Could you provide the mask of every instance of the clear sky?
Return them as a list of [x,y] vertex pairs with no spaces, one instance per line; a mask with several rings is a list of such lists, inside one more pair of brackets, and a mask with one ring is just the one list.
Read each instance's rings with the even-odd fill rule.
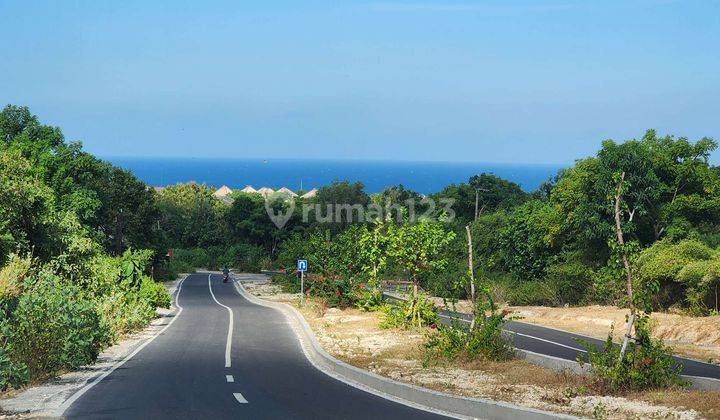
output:
[[[464,1],[442,0],[371,2],[349,1],[0,1],[0,102],[26,105],[44,121],[62,127],[69,140],[82,140],[89,151],[105,156],[294,157],[541,163],[566,163],[595,152],[601,139],[639,137],[648,128],[693,139],[706,135],[720,140],[720,2],[714,1],[627,0],[619,1]],[[711,160],[720,162],[720,151]]]

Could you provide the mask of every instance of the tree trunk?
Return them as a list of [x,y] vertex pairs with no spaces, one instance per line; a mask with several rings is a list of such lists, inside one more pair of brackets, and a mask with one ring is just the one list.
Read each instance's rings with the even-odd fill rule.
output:
[[475,190],[475,205],[474,220],[477,220],[478,216],[479,195],[479,192],[477,188]]
[[[631,337],[635,316],[635,308],[633,298],[633,288],[632,273],[628,257],[625,250],[621,248],[621,257],[626,274],[626,282],[628,301],[629,299],[630,311],[626,332],[623,341],[620,353],[619,362],[623,360],[627,348],[628,342]],[[614,199],[614,213],[616,234],[618,243],[622,248],[625,244],[621,223],[621,211],[622,189],[625,177],[625,172],[622,172],[621,176],[616,188],[616,193]]]
[[123,223],[122,214],[121,212],[116,215],[116,226],[115,237],[115,254],[118,255],[122,254],[123,242]]
[[473,258],[472,239],[471,234],[470,225],[466,225],[466,229],[468,245],[468,267],[470,279],[470,288],[471,300],[473,303],[473,312],[474,310],[475,294],[474,275]]

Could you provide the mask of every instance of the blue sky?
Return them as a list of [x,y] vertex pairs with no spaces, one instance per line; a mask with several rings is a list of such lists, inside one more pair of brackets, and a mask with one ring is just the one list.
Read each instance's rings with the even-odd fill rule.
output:
[[[62,127],[68,139],[81,140],[89,151],[105,156],[294,157],[541,163],[566,163],[594,153],[602,139],[639,137],[648,128],[694,139],[705,135],[720,139],[720,2],[712,1],[627,0],[623,1],[392,1],[388,2],[328,1],[1,1],[0,6],[0,102],[26,105],[44,121]],[[720,151],[711,160],[720,162]]]

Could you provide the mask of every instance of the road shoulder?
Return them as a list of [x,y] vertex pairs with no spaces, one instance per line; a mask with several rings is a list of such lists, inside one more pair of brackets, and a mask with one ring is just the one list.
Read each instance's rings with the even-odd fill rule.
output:
[[0,399],[0,418],[4,416],[16,418],[60,417],[66,406],[66,402],[89,384],[112,370],[145,344],[154,338],[165,328],[170,324],[180,310],[176,305],[176,294],[182,281],[188,275],[183,275],[172,281],[164,284],[173,298],[171,309],[157,308],[157,318],[152,320],[148,326],[141,330],[126,337],[116,344],[104,350],[93,365],[85,366],[75,371],[68,372],[42,384],[26,388],[8,398]]
[[[672,417],[689,419],[701,417],[715,409],[716,404],[708,402],[717,398],[718,393],[697,391],[667,390],[658,397],[651,392],[639,395],[600,395],[587,388],[587,380],[577,376],[547,371],[521,361],[506,363],[469,363],[461,362],[428,367],[423,365],[421,355],[408,353],[401,349],[419,348],[424,343],[422,332],[383,330],[377,328],[377,315],[351,309],[312,308],[309,303],[305,309],[294,308],[312,328],[314,335],[327,353],[358,368],[408,384],[438,390],[444,393],[474,399],[486,399],[543,410],[591,417],[596,409],[621,417]],[[270,289],[280,287],[273,285],[248,284],[248,288],[264,300],[287,301],[287,295]],[[411,335],[418,335],[416,340],[411,339]]]
[[251,302],[278,310],[285,315],[297,336],[307,358],[317,369],[334,378],[362,390],[405,405],[423,410],[458,418],[484,418],[507,419],[521,418],[528,419],[575,418],[566,414],[554,413],[495,400],[450,394],[385,377],[337,359],[328,353],[322,346],[303,314],[290,304],[264,299],[269,296],[259,298],[246,291],[241,284],[252,276],[240,275],[234,283],[238,292]]

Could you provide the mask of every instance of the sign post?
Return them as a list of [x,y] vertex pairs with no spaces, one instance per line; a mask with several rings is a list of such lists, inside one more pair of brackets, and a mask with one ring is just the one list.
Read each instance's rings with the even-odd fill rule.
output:
[[300,273],[301,277],[301,300],[304,301],[304,272],[306,272],[308,268],[308,264],[307,260],[302,259],[298,259],[297,262],[297,269]]

